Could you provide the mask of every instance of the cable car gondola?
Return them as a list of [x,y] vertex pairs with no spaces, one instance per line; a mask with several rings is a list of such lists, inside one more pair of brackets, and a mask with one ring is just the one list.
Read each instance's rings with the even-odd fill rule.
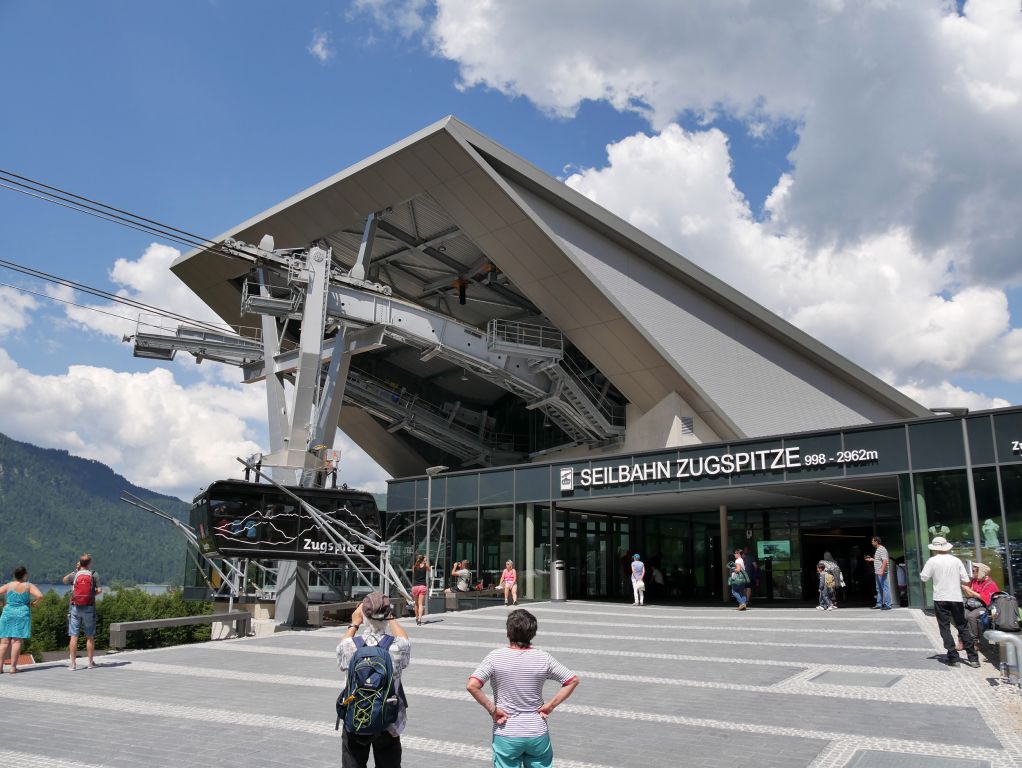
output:
[[[346,561],[346,556],[358,552],[374,560],[380,553],[364,542],[352,541],[347,545],[339,545],[325,537],[308,512],[291,497],[273,485],[237,480],[214,481],[194,499],[191,511],[191,523],[198,537],[199,547],[204,554],[216,554],[224,557],[287,560]],[[287,490],[330,518],[365,534],[372,540],[381,540],[381,516],[373,496],[367,492],[348,489],[309,488],[288,486]]]

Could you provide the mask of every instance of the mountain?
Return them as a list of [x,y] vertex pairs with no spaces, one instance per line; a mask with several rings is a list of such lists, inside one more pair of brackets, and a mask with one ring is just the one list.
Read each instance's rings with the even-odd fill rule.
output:
[[168,522],[119,500],[122,491],[128,491],[180,519],[187,520],[189,505],[177,498],[166,496],[134,485],[99,462],[71,456],[66,451],[44,449],[0,435],[0,580],[6,580],[15,566],[25,564],[34,583],[56,582],[71,570],[82,552],[91,552],[100,579],[109,583],[111,579],[181,584],[186,558],[184,541]]

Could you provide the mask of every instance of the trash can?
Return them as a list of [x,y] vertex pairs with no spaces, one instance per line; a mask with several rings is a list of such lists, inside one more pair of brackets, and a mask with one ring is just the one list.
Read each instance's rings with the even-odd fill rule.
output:
[[562,602],[567,600],[566,575],[566,565],[564,560],[554,560],[552,566],[551,574],[550,597],[551,601],[556,602]]

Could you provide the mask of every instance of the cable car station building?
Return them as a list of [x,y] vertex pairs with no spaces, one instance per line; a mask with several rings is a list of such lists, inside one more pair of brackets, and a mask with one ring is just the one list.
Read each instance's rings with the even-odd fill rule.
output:
[[[926,598],[917,577],[930,537],[944,534],[964,559],[982,559],[1003,589],[1022,590],[1022,409],[936,415],[650,237],[454,118],[446,118],[255,217],[221,236],[255,244],[269,234],[277,248],[324,248],[336,275],[324,303],[328,338],[347,330],[376,334],[342,369],[339,427],[396,479],[389,483],[385,528],[403,568],[425,547],[429,519],[432,557],[445,573],[462,558],[488,586],[513,559],[525,597],[546,598],[552,559],[566,561],[569,598],[626,598],[627,562],[638,551],[647,565],[650,601],[725,600],[728,551],[747,548],[760,565],[756,596],[774,600],[816,599],[816,562],[827,551],[841,564],[852,600],[873,595],[870,537],[878,534],[902,569],[909,604],[922,605]],[[251,266],[211,249],[189,253],[172,270],[227,322],[256,327],[275,301],[281,338],[300,339],[301,321],[285,284],[253,292]],[[245,366],[245,381],[286,381],[299,353],[283,348],[272,363]]]

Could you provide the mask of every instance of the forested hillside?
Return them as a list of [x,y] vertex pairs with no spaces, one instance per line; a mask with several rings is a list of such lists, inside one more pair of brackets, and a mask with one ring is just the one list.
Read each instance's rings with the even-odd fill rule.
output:
[[180,500],[135,486],[99,462],[70,456],[66,451],[44,449],[0,435],[0,579],[6,580],[17,564],[27,565],[32,582],[54,582],[72,569],[78,556],[86,550],[93,555],[96,569],[103,580],[120,579],[138,582],[181,583],[185,561],[185,544],[169,523],[118,500],[125,490],[186,521],[189,506]]

